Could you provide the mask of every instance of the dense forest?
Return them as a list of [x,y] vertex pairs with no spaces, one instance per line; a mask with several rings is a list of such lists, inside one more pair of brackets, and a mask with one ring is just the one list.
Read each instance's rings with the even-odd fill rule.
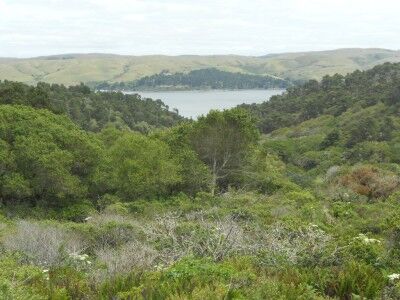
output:
[[206,69],[194,70],[187,73],[179,73],[171,74],[165,71],[158,74],[141,78],[135,81],[111,83],[106,82],[94,83],[89,83],[90,86],[98,90],[110,90],[125,91],[167,89],[243,89],[281,89],[286,88],[291,85],[289,81],[284,80],[270,76],[255,75],[240,73],[233,73],[219,70],[215,68],[210,68]]
[[118,128],[127,128],[136,130],[147,131],[152,128],[171,127],[184,119],[175,111],[171,111],[161,100],[143,99],[138,95],[127,95],[115,92],[92,92],[89,87],[82,84],[80,85],[67,87],[55,84],[39,83],[35,86],[31,86],[21,83],[9,81],[0,81],[0,104],[23,105],[27,105],[36,108],[46,109],[56,114],[62,114],[66,115],[75,123],[83,129],[97,132],[103,128],[108,124],[112,124]]
[[[362,110],[368,107],[373,107],[378,104],[384,104],[386,111],[385,116],[395,115],[400,95],[400,64],[393,64],[387,63],[363,72],[356,71],[345,76],[337,74],[332,76],[325,76],[320,82],[313,80],[308,81],[303,86],[289,88],[285,94],[272,97],[269,101],[261,104],[245,105],[242,106],[258,117],[260,121],[259,127],[262,132],[267,133],[282,127],[286,127],[298,124],[304,121],[318,117],[322,115],[331,115],[336,117],[346,112],[350,109],[355,110]],[[378,119],[383,118],[380,114]]]
[[[84,86],[70,87],[40,85],[34,87],[8,82],[0,84],[0,299],[331,299],[400,299],[400,64],[384,64],[367,71],[325,77],[320,81],[310,81],[260,105],[245,105],[230,110],[212,111],[195,121],[188,121],[171,112],[161,103],[115,93],[93,93]],[[87,108],[89,99],[93,107],[105,105],[123,120],[123,124],[92,114],[93,110]],[[81,118],[71,112],[76,102],[83,104]],[[134,125],[144,121],[151,126],[144,131]],[[95,130],[91,127],[92,119],[99,124]],[[146,105],[155,110],[146,114]]]

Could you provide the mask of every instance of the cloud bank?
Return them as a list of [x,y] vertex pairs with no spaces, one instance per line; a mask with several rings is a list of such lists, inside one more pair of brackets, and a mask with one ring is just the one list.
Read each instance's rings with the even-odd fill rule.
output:
[[400,20],[398,16],[400,2],[388,0],[375,1],[365,0],[254,0],[250,1],[236,0],[225,1],[217,0],[194,1],[190,0],[115,0],[111,1],[99,0],[0,0],[0,57],[25,57],[63,53],[100,52],[137,55],[152,54],[227,54],[262,55],[270,53],[332,49],[346,47],[376,47],[394,49],[400,49]]

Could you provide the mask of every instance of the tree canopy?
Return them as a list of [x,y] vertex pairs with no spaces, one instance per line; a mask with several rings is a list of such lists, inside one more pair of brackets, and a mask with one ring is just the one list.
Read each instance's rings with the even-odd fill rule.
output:
[[87,183],[91,174],[97,165],[97,160],[100,154],[100,146],[97,140],[79,128],[64,116],[57,116],[46,110],[38,110],[30,107],[20,106],[0,105],[0,151],[2,157],[0,171],[1,198],[6,202],[11,202],[25,200],[35,203],[39,201],[43,201],[50,205],[61,206],[75,201],[84,199],[87,195]]
[[160,89],[257,89],[286,88],[292,85],[289,81],[274,77],[241,73],[235,73],[219,70],[215,68],[208,68],[204,69],[194,70],[187,73],[177,73],[171,74],[168,72],[162,72],[158,74],[147,76],[131,82],[118,82],[114,83],[104,82],[97,82],[89,83],[93,88],[101,90],[117,90],[122,91],[126,90],[131,91],[137,90]]
[[212,173],[212,185],[213,194],[218,182],[230,176],[234,176],[236,171],[242,166],[245,157],[251,147],[257,142],[258,136],[258,132],[255,126],[255,123],[251,116],[241,109],[231,109],[233,110],[215,111],[211,111],[205,116],[201,116],[196,123],[193,124],[193,128],[190,137],[193,147],[200,157],[209,167]]
[[0,82],[0,104],[18,104],[31,106],[37,108],[45,108],[57,114],[63,114],[68,116],[71,120],[82,128],[86,130],[97,132],[103,128],[108,124],[113,124],[119,128],[127,128],[140,131],[145,132],[152,128],[170,127],[185,119],[169,109],[161,100],[143,99],[138,95],[127,95],[122,93],[112,92],[93,92],[86,86],[82,84],[80,85],[67,87],[55,84],[39,83],[35,86],[30,86],[21,83],[8,81]]

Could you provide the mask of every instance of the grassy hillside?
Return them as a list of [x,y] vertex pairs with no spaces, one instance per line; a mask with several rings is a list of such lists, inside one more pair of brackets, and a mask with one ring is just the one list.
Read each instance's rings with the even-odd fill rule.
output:
[[74,54],[24,59],[0,59],[0,79],[5,79],[19,81],[31,84],[41,81],[52,83],[62,83],[68,85],[84,82],[102,81],[113,82],[127,82],[166,71],[170,73],[187,72],[198,69],[209,68],[216,68],[229,72],[238,72],[250,74],[276,76],[280,78],[288,78],[292,80],[319,79],[324,75],[338,73],[344,74],[359,69],[366,69],[384,62],[400,62],[400,52],[382,49],[341,49],[329,51],[279,54],[269,55],[261,57],[251,57],[231,55],[199,56],[188,55],[184,56],[162,56],[158,55],[146,56],[123,56],[103,54]]

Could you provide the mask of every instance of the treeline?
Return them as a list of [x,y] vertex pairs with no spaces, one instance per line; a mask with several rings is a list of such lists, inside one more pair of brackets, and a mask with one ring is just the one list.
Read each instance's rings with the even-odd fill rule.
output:
[[261,131],[267,133],[282,127],[291,126],[316,117],[326,114],[334,116],[339,116],[351,108],[357,107],[360,109],[373,106],[379,103],[383,104],[389,109],[388,113],[391,114],[398,109],[400,94],[400,64],[385,63],[366,71],[356,71],[345,76],[337,74],[332,76],[326,76],[319,82],[312,79],[300,87],[290,87],[287,92],[282,95],[273,96],[269,101],[261,104],[242,105],[242,107],[248,109],[251,113],[259,118],[259,127]]
[[[257,173],[256,169],[252,169],[254,156],[251,148],[257,143],[258,135],[254,122],[244,111],[237,109],[220,112],[215,111],[193,123],[187,123],[162,131],[156,131],[148,136],[129,130],[120,130],[111,123],[95,135],[81,129],[65,116],[56,115],[47,110],[18,105],[0,105],[0,198],[3,204],[12,205],[25,204],[50,208],[67,212],[75,206],[81,208],[97,206],[106,199],[116,197],[124,201],[165,198],[182,192],[192,196],[201,191],[214,193],[226,189],[230,186],[242,186],[249,178],[239,171],[246,166],[248,174]],[[271,179],[258,181],[252,179],[251,186],[266,190]],[[71,216],[80,217],[79,211],[74,211]]]
[[178,123],[183,120],[183,117],[179,116],[177,112],[171,111],[161,100],[143,99],[138,95],[127,95],[115,92],[93,92],[86,86],[82,84],[77,86],[66,87],[63,85],[39,83],[35,86],[30,86],[22,83],[9,81],[0,82],[0,104],[27,105],[36,108],[40,108],[47,109],[56,114],[62,114],[66,115],[75,123],[85,130],[94,131],[99,131],[108,124],[113,124],[118,128],[127,128],[147,132],[153,128],[168,127]]
[[96,90],[114,90],[125,91],[163,89],[271,89],[275,88],[284,89],[291,85],[288,81],[268,76],[253,75],[240,73],[235,73],[223,71],[214,68],[195,70],[188,73],[180,73],[170,74],[166,71],[159,74],[144,77],[135,81],[129,82],[123,82],[111,83],[107,82],[93,83],[88,84]]

